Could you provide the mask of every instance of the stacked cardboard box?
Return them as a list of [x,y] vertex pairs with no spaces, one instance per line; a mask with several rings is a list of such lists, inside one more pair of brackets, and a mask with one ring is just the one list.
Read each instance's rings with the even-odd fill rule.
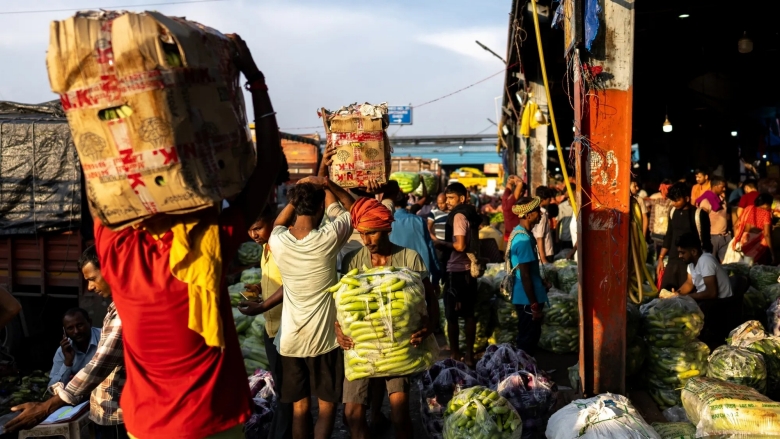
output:
[[249,133],[245,107],[239,81],[239,73],[232,60],[235,50],[231,41],[216,30],[183,19],[167,17],[155,12],[135,13],[103,11],[80,13],[70,19],[52,22],[47,64],[52,90],[60,95],[84,171],[90,207],[106,226],[117,228],[136,223],[157,213],[185,213],[208,207],[241,191],[255,167],[256,153]]

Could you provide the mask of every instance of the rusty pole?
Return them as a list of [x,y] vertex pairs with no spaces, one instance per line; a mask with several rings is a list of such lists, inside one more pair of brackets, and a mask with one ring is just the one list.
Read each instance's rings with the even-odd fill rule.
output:
[[[625,394],[626,312],[629,251],[629,187],[631,168],[633,55],[634,25],[634,0],[608,0],[601,3],[604,8],[597,39],[587,56],[585,51],[574,51],[575,113],[575,138],[577,153],[576,171],[578,186],[578,247],[581,327],[580,372],[584,394],[591,395],[607,392]],[[599,83],[592,82],[593,76],[583,75],[582,66],[587,62],[591,67],[601,67],[604,71],[595,78]]]

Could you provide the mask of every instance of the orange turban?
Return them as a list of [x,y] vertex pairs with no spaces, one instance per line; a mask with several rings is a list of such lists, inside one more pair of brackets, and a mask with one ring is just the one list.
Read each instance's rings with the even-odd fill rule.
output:
[[362,233],[378,231],[390,231],[392,228],[392,223],[394,219],[392,212],[385,206],[374,198],[359,198],[353,205],[351,209],[351,218],[353,227],[357,230]]

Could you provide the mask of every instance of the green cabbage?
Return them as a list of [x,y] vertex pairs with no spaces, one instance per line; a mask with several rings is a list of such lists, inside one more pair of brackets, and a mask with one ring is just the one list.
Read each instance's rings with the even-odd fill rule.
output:
[[259,263],[261,258],[262,252],[262,247],[254,241],[249,241],[241,244],[238,250],[238,260],[240,264],[245,265],[250,265]]

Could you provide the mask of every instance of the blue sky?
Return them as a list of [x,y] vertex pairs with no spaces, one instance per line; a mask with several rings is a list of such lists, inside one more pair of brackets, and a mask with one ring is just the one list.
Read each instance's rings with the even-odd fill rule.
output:
[[[476,38],[505,57],[508,16],[511,4],[509,0],[351,1],[256,1],[228,0],[210,3],[124,8],[131,10],[155,9],[169,15],[185,16],[226,33],[239,33],[247,41],[260,68],[265,74],[280,127],[294,133],[307,133],[313,129],[295,130],[290,128],[320,126],[315,110],[320,107],[333,108],[356,101],[375,103],[385,101],[392,105],[419,104],[452,92],[500,71],[504,64],[474,44]],[[0,15],[0,99],[33,103],[57,98],[50,90],[45,64],[50,21],[69,17],[73,12]],[[456,134],[476,134],[490,125],[486,118],[496,120],[495,98],[501,95],[503,75],[497,76],[459,94],[415,110],[414,125],[402,128],[397,135]],[[166,0],[40,0],[28,2],[1,0],[0,12],[81,7],[102,7],[110,10],[111,6],[156,3]]]

